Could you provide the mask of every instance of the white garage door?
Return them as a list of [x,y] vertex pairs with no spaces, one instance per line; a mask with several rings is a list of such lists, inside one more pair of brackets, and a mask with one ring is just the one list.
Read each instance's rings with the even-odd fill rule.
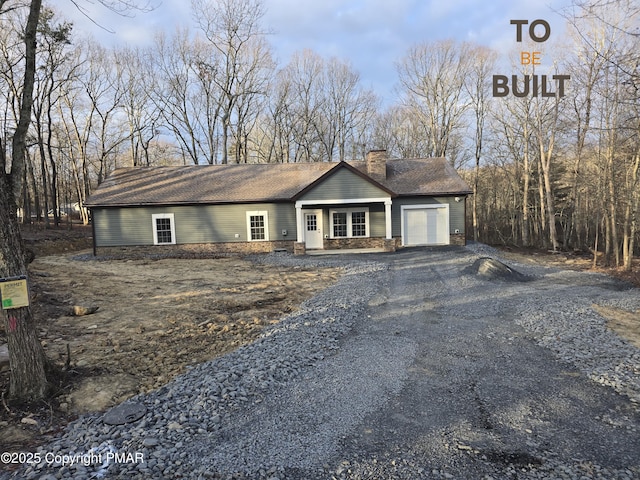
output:
[[445,204],[443,205],[430,205],[403,207],[402,213],[403,227],[403,245],[407,246],[428,245],[436,245],[449,244],[449,206]]

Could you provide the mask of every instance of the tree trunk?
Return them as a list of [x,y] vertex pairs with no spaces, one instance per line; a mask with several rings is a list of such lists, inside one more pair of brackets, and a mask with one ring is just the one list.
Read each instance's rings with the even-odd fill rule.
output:
[[531,243],[530,236],[529,196],[530,182],[529,141],[528,125],[525,120],[524,127],[524,141],[523,164],[523,183],[522,206],[522,243],[523,247],[529,247]]
[[626,269],[627,271],[631,271],[633,268],[632,262],[635,249],[635,242],[637,238],[638,228],[638,212],[640,208],[640,195],[636,189],[635,196],[634,207],[633,207],[630,231],[629,254],[628,265]]
[[[11,174],[7,173],[5,157],[0,160],[0,276],[7,277],[27,275],[23,243],[16,215],[16,200],[22,192],[25,165],[26,139],[31,118],[36,61],[36,35],[42,0],[32,0],[25,30],[25,64],[23,94],[20,110],[20,117],[12,141],[12,155]],[[8,310],[1,310],[7,336],[11,374],[9,394],[11,398],[22,401],[34,401],[42,398],[47,394],[48,386],[45,372],[46,356],[38,338],[30,307],[24,307]]]
[[31,0],[30,9],[26,27],[24,40],[25,44],[25,61],[24,82],[18,123],[12,139],[12,161],[11,174],[13,179],[11,183],[14,190],[14,199],[19,197],[21,193],[23,172],[25,165],[26,138],[31,120],[31,115],[33,100],[34,81],[36,66],[36,40],[37,28],[41,6],[41,0]]
[[[539,117],[538,122],[538,140],[540,160],[540,165],[542,172],[542,179],[543,183],[540,187],[541,200],[544,199],[544,205],[541,205],[541,212],[542,218],[547,220],[548,236],[546,240],[554,252],[558,250],[559,246],[557,238],[557,234],[555,220],[555,212],[554,197],[552,189],[551,168],[551,162],[554,149],[555,139],[555,124],[550,127],[551,132],[546,147],[543,135],[543,129],[542,122]],[[558,105],[556,102],[554,110],[554,115],[557,120],[558,114]]]
[[622,263],[625,270],[629,271],[631,265],[632,251],[629,250],[631,239],[630,234],[631,228],[632,210],[631,205],[632,199],[630,199],[625,206],[625,210],[623,218],[622,235]]
[[52,127],[53,123],[52,114],[53,105],[51,103],[53,92],[53,82],[52,80],[47,101],[47,123],[48,121],[47,130],[47,154],[51,169],[51,182],[50,180],[51,203],[54,214],[54,225],[59,227],[60,219],[60,204],[58,196],[58,188],[57,168],[53,153],[52,142]]
[[[45,372],[46,361],[44,352],[37,335],[30,307],[2,310],[2,315],[7,336],[11,372],[10,379],[10,397],[19,400],[36,400],[44,397],[48,387]],[[12,187],[9,175],[1,171],[0,176],[0,259],[0,277],[12,277],[26,274],[25,256],[24,249],[17,219],[15,203],[12,193]]]
[[[548,240],[553,251],[556,252],[559,246],[557,236],[555,221],[555,209],[550,174],[550,160],[548,157],[543,163],[544,167],[543,168],[544,190],[545,198],[546,212],[548,224],[549,234]],[[549,151],[547,155],[552,155]]]
[[27,208],[24,204],[23,206],[24,211],[29,210],[29,217],[28,221],[23,223],[31,223],[31,214],[34,212],[36,219],[40,220],[41,216],[41,206],[38,187],[35,175],[33,166],[33,162],[27,151],[26,162],[26,169],[28,173],[27,177],[25,180],[25,185],[24,190],[28,192],[28,181],[31,184],[33,192],[33,201],[34,211],[31,210],[31,204]]
[[547,240],[547,231],[548,223],[546,220],[546,214],[547,210],[543,176],[542,160],[540,157],[538,160],[538,172],[537,172],[539,208],[537,222],[538,227],[537,242],[541,245],[547,247],[549,246]]
[[476,165],[474,173],[473,189],[472,208],[473,237],[475,242],[479,242],[479,231],[478,212],[477,214],[478,207],[478,203],[477,199],[478,193],[479,166],[479,163],[480,162],[476,161]]
[[38,125],[37,127],[38,133],[38,148],[40,157],[40,161],[42,188],[42,196],[44,203],[44,215],[45,229],[50,227],[49,213],[48,215],[50,205],[49,200],[48,175],[46,163],[46,158],[44,145],[44,141],[41,134],[41,127],[37,121]]
[[623,265],[625,271],[632,271],[632,263],[635,244],[635,238],[637,230],[637,218],[638,206],[640,202],[640,196],[638,193],[638,175],[640,168],[640,151],[635,156],[631,174],[629,196],[625,218],[625,238],[623,244]]
[[222,155],[221,164],[228,164],[228,145],[229,117],[226,111],[222,119],[223,130],[222,139]]
[[596,269],[597,263],[597,259],[599,244],[598,246],[599,236],[600,226],[600,222],[599,217],[595,225],[596,226],[595,231],[595,237],[594,244],[593,257],[592,268]]
[[614,257],[615,267],[620,266],[620,254],[618,233],[617,226],[617,204],[616,206],[617,192],[614,176],[614,157],[613,148],[610,147],[607,154],[608,158],[608,167],[609,165],[607,182],[608,190],[607,189],[608,196],[607,203],[608,203],[611,238],[611,247]]

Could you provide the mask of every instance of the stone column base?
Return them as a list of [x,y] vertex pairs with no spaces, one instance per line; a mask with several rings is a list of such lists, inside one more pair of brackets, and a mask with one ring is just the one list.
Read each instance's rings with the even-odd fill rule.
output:
[[453,245],[465,246],[466,244],[466,239],[465,234],[460,233],[458,234],[450,234],[450,244]]
[[396,239],[385,239],[384,242],[384,251],[387,252],[395,252],[397,249],[397,244]]

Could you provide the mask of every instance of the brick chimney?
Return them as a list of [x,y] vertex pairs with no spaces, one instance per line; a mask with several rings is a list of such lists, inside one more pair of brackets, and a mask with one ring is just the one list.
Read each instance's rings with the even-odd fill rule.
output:
[[386,164],[388,157],[387,150],[371,150],[366,155],[366,165],[367,173],[370,177],[379,182],[384,182],[386,179]]

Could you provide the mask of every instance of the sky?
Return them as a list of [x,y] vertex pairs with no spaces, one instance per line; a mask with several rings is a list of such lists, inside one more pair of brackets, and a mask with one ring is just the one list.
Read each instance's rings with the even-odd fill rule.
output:
[[[397,79],[395,65],[415,44],[451,39],[469,41],[496,49],[503,57],[522,46],[516,42],[516,26],[510,24],[510,20],[545,20],[551,27],[551,40],[560,38],[565,30],[565,21],[558,12],[570,4],[569,0],[307,0],[263,0],[265,10],[264,25],[273,32],[269,39],[279,64],[285,65],[293,53],[305,49],[311,49],[325,58],[336,57],[349,62],[359,74],[364,87],[373,89],[388,104],[394,101],[394,89]],[[108,11],[95,0],[75,0],[95,22],[91,21],[81,13],[71,0],[47,0],[68,20],[73,22],[76,33],[81,35],[90,34],[105,46],[126,45],[146,46],[152,43],[155,31],[163,30],[172,35],[177,26],[188,26],[195,31],[189,0],[148,0],[154,9],[148,13],[138,12],[133,16],[119,16]],[[540,26],[534,31],[539,37],[543,31]],[[528,27],[524,26],[523,33],[527,37]]]

